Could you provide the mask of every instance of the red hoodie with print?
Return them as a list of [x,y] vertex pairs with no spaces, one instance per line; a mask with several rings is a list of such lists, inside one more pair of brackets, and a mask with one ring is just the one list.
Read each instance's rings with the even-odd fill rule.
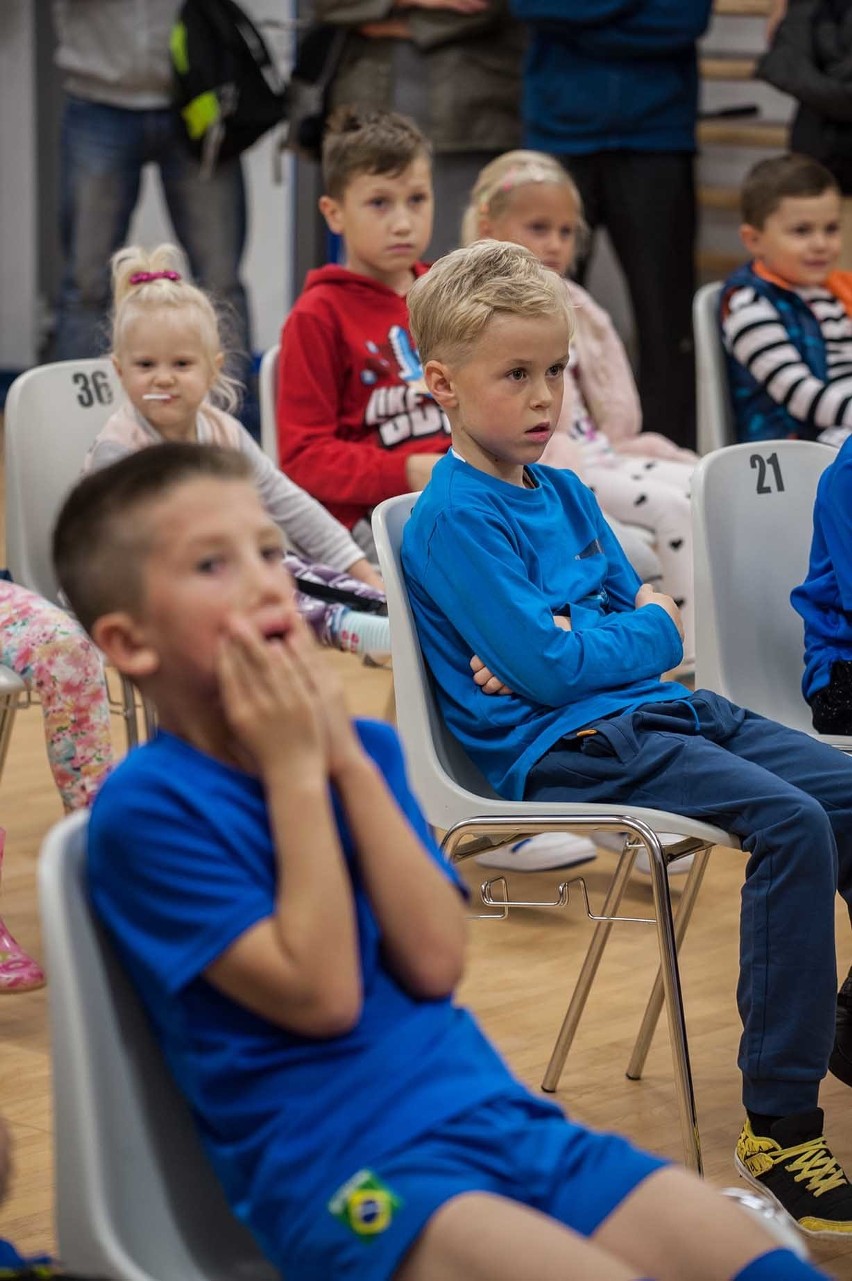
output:
[[[309,272],[304,290],[282,328],[277,395],[277,417],[280,465],[284,471],[350,529],[382,499],[409,491],[404,471],[407,457],[414,453],[444,453],[451,444],[447,419],[425,389],[420,361],[409,332],[407,300],[379,282],[334,264]],[[414,264],[415,277],[426,273],[426,264]]]

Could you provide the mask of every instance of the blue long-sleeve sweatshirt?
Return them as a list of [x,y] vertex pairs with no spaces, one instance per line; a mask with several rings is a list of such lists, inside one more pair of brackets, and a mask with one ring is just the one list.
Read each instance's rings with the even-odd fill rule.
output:
[[[562,737],[598,719],[644,703],[690,696],[681,685],[660,682],[660,674],[680,662],[683,647],[675,624],[661,606],[633,607],[640,582],[606,523],[593,495],[572,472],[536,465],[526,470],[535,487],[523,488],[492,477],[450,453],[438,463],[405,528],[401,556],[424,656],[435,679],[440,707],[449,727],[500,795],[520,800],[530,768]],[[475,684],[469,664],[474,653],[515,692],[509,696],[485,695]],[[562,630],[553,622],[556,614],[570,616],[571,631]]]
[[808,701],[830,682],[832,664],[836,659],[852,660],[852,436],[841,447],[835,461],[823,472],[818,485],[813,518],[814,528],[807,579],[791,593],[791,603],[804,620],[805,668],[802,684],[803,695]]
[[531,36],[524,81],[524,146],[563,155],[578,155],[617,149],[636,151],[694,151],[698,87],[696,43],[709,22],[711,0],[510,0],[514,16],[531,24]]

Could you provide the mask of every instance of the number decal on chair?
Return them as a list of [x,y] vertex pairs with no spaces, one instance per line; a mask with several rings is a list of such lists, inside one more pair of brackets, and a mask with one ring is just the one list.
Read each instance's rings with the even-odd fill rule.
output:
[[[758,475],[756,493],[761,495],[776,492],[784,492],[785,488],[777,455],[773,453],[766,458],[759,454],[752,455],[750,459],[750,465],[752,469],[758,468]],[[767,482],[767,474],[769,469],[773,471],[775,483],[774,490],[772,484]]]
[[102,370],[96,370],[90,376],[82,372],[78,372],[72,375],[72,381],[77,389],[77,401],[84,408],[91,408],[96,402],[101,405],[108,405],[114,402],[114,394],[107,373]]

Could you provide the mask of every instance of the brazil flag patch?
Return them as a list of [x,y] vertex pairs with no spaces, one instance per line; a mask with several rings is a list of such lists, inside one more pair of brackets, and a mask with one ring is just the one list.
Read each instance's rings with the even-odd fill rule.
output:
[[333,1216],[358,1236],[367,1239],[381,1234],[390,1226],[395,1212],[404,1202],[378,1176],[368,1169],[362,1169],[346,1182],[333,1196],[328,1204],[328,1209]]

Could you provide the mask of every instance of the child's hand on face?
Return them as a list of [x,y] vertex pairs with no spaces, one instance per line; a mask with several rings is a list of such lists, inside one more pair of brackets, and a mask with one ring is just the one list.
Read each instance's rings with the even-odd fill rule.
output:
[[649,584],[643,584],[637,593],[634,606],[638,609],[648,605],[655,604],[663,608],[675,624],[682,640],[684,635],[684,631],[680,611],[672,598],[666,594],[658,592]]
[[300,623],[281,641],[268,642],[244,617],[233,617],[221,645],[218,664],[219,689],[225,717],[240,745],[248,751],[261,775],[266,778],[275,768],[284,767],[291,773],[301,771],[311,774],[327,770],[326,738],[319,697],[307,654],[310,638]]
[[292,633],[291,643],[310,675],[317,696],[319,717],[324,740],[328,775],[334,779],[350,765],[363,757],[363,750],[346,705],[343,684],[336,668],[327,661],[306,627],[299,627],[298,634]]

